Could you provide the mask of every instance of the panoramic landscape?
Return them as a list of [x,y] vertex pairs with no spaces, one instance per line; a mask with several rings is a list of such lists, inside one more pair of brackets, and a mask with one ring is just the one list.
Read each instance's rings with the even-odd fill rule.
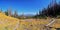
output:
[[60,30],[60,0],[0,0],[0,30]]

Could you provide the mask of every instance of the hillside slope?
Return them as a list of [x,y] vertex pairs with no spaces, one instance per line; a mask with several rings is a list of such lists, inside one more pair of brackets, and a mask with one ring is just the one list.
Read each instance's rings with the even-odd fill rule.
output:
[[17,19],[12,17],[6,16],[4,13],[0,13],[0,30],[9,30],[7,29],[11,30],[15,29],[13,28],[17,29],[15,28],[16,26],[19,22],[19,19]]

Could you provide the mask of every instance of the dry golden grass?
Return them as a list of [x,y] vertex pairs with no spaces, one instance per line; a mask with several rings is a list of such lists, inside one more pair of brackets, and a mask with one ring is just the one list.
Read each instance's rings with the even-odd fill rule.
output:
[[[50,19],[37,19],[39,20],[33,19],[26,19],[22,20],[20,19],[19,21],[19,19],[8,16],[7,17],[4,13],[0,13],[0,30],[43,30],[44,26],[45,25],[49,23]],[[54,30],[52,29],[56,30],[54,28],[56,27],[60,27],[60,24],[58,23],[56,23],[52,26],[55,27],[51,29]],[[59,20],[60,20],[60,19],[56,19]],[[59,22],[60,22],[60,21],[59,21]]]
[[19,19],[14,18],[7,16],[3,13],[0,13],[0,30],[3,30],[8,29],[6,30],[10,29],[13,30],[13,29],[19,21]]

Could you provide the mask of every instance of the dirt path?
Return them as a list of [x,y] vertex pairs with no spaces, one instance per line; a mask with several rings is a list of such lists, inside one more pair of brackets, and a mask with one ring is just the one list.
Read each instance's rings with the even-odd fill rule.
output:
[[13,30],[15,30],[20,26],[19,21],[18,22],[14,28]]

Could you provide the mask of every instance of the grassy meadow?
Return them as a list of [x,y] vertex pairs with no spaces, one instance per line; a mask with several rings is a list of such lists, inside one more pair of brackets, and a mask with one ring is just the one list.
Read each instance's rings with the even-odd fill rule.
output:
[[[45,25],[47,25],[50,21],[50,19],[19,19],[8,16],[4,15],[6,14],[0,13],[0,30],[41,30],[45,29]],[[53,28],[53,30],[54,30],[54,29]]]

